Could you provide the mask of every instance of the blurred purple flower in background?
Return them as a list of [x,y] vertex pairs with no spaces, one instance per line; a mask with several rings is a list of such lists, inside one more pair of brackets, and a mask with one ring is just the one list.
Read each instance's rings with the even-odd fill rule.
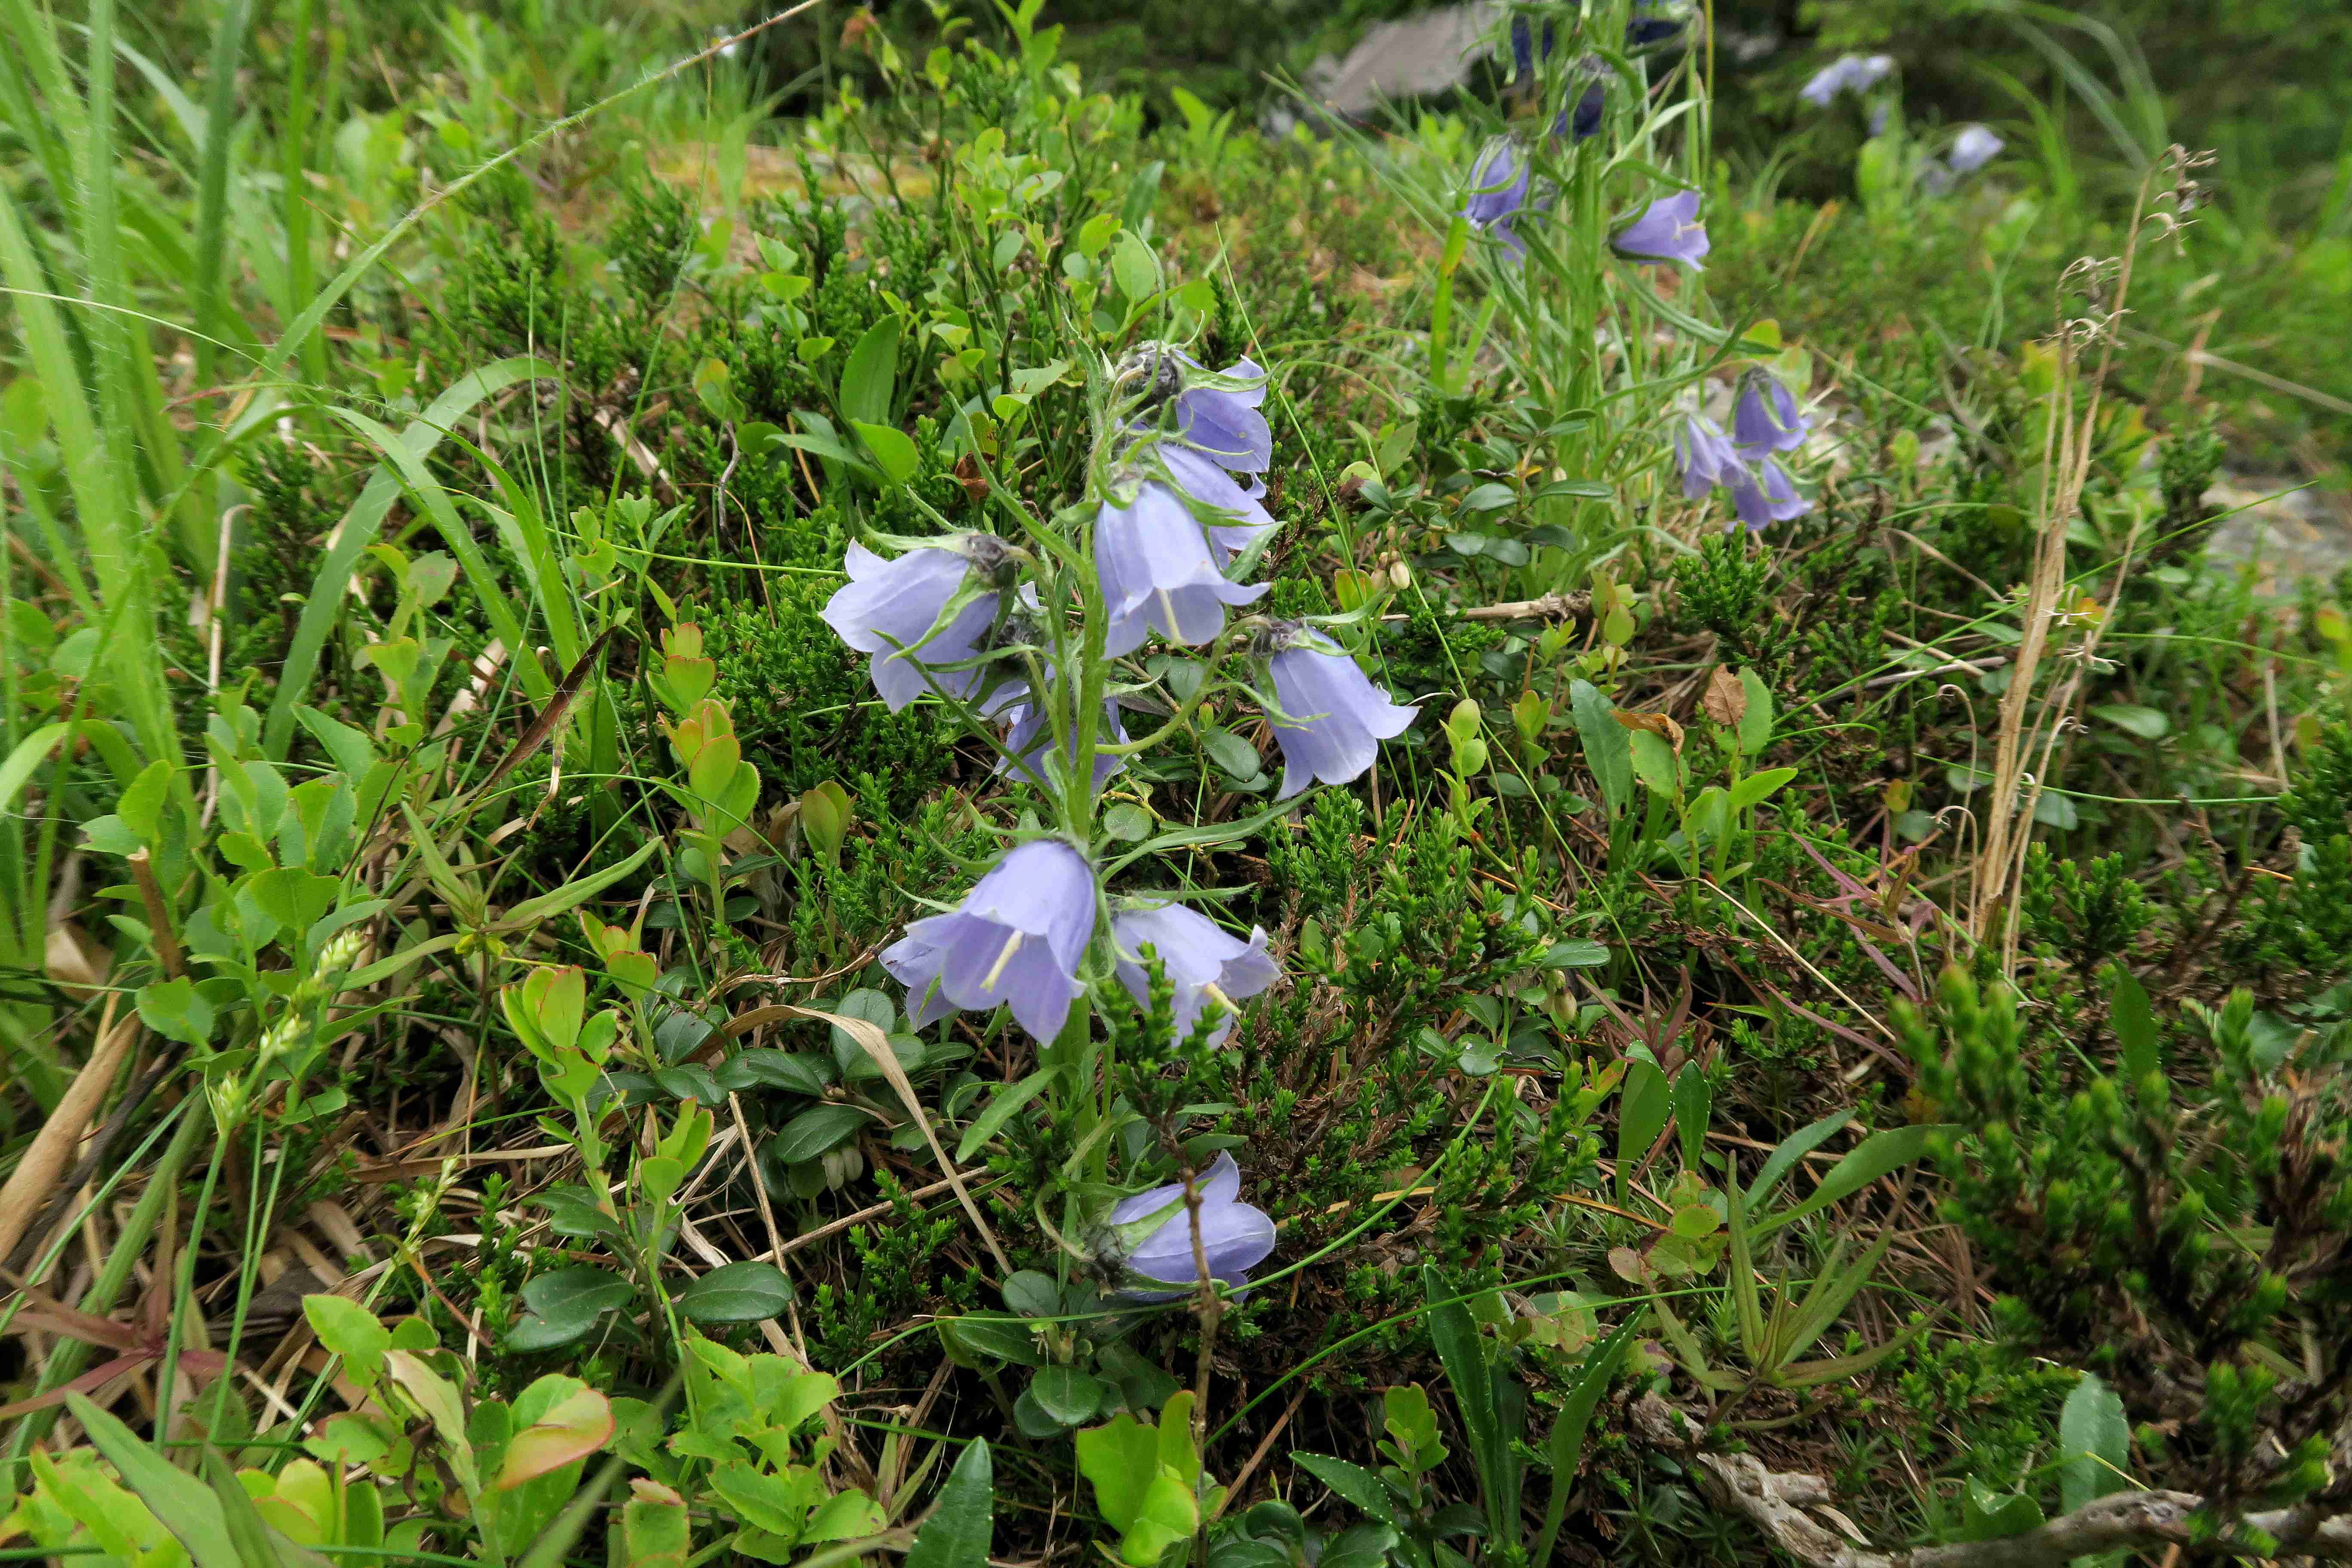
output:
[[1654,202],[1612,239],[1612,247],[1621,256],[1633,260],[1681,262],[1701,271],[1700,260],[1711,248],[1704,226],[1696,220],[1701,198],[1696,191],[1683,191]]
[[1717,486],[1732,486],[1735,475],[1744,472],[1745,465],[1735,444],[1712,419],[1702,413],[1689,413],[1675,437],[1675,456],[1682,473],[1685,498],[1696,500]]
[[1554,22],[1547,17],[1542,26],[1540,56],[1537,51],[1533,26],[1526,15],[1515,15],[1510,21],[1509,37],[1513,58],[1515,79],[1523,79],[1533,73],[1538,58],[1549,58],[1555,47],[1556,31]]
[[1399,735],[1411,724],[1419,709],[1395,703],[1388,693],[1374,686],[1350,656],[1311,646],[1299,622],[1276,622],[1268,638],[1275,649],[1268,663],[1276,700],[1286,719],[1268,719],[1285,758],[1285,776],[1276,799],[1289,799],[1316,781],[1335,784],[1351,782],[1373,765],[1378,742]]
[[957,1010],[990,1011],[1007,1003],[1022,1027],[1042,1041],[1059,1033],[1073,1000],[1084,992],[1076,970],[1094,931],[1097,910],[1096,879],[1092,867],[1076,848],[1059,839],[1036,839],[1012,848],[971,889],[957,910],[911,922],[903,937],[878,955],[884,969],[908,987],[907,1010],[911,1027],[919,1029]]
[[1891,73],[1895,63],[1892,57],[1884,54],[1864,57],[1850,54],[1843,56],[1815,74],[1800,91],[1800,97],[1818,107],[1828,107],[1840,94],[1850,91],[1862,94]]
[[1195,646],[1213,639],[1225,626],[1225,606],[1250,604],[1268,591],[1265,584],[1244,587],[1225,578],[1209,539],[1181,493],[1156,480],[1145,480],[1124,507],[1106,500],[1097,517],[1094,544],[1096,564],[1109,618],[1106,651],[1114,658],[1134,651],[1155,630],[1174,642]]
[[1683,18],[1673,12],[1673,0],[1635,0],[1629,17],[1625,34],[1625,46],[1628,50],[1637,50],[1667,41],[1681,34],[1685,24]]
[[1797,491],[1791,479],[1776,458],[1757,454],[1725,481],[1731,490],[1737,513],[1750,532],[1759,532],[1770,523],[1788,521],[1811,510],[1811,503]]
[[[1192,1217],[1184,1197],[1184,1184],[1179,1181],[1123,1200],[1109,1212],[1109,1226],[1133,1226],[1164,1213],[1166,1216],[1155,1229],[1118,1253],[1126,1268],[1146,1281],[1176,1289],[1121,1292],[1136,1301],[1172,1300],[1201,1280],[1194,1253]],[[1220,1152],[1209,1170],[1194,1179],[1201,1201],[1198,1233],[1211,1279],[1234,1287],[1246,1282],[1248,1271],[1273,1252],[1277,1236],[1269,1215],[1238,1199],[1240,1171],[1229,1152]]]
[[1733,436],[1741,451],[1751,458],[1768,451],[1790,451],[1801,446],[1811,428],[1792,394],[1770,371],[1757,367],[1744,374],[1739,382],[1733,414]]
[[1222,1046],[1231,1031],[1234,1002],[1266,989],[1278,977],[1279,970],[1266,952],[1267,935],[1262,927],[1254,927],[1246,943],[1234,937],[1213,921],[1181,904],[1171,903],[1150,908],[1131,908],[1113,917],[1111,928],[1118,952],[1117,976],[1139,1005],[1149,1005],[1148,974],[1140,957],[1146,945],[1155,952],[1173,989],[1175,1037],[1180,1041],[1189,1036],[1205,1010],[1214,1005],[1221,1014],[1209,1037],[1212,1046]]
[[[1005,546],[989,534],[964,534],[942,544],[916,549],[887,561],[856,542],[848,546],[845,562],[850,581],[829,598],[821,616],[854,650],[873,655],[870,673],[874,687],[894,712],[930,689],[922,667],[956,663],[974,657],[998,610],[998,596],[992,592],[973,598],[937,637],[924,643],[947,605],[963,587],[974,568],[992,575],[1003,563]],[[940,689],[958,696],[967,696],[981,678],[979,670],[934,671],[931,677]]]
[[1471,189],[1460,215],[1475,226],[1491,233],[1501,241],[1515,260],[1524,256],[1525,247],[1511,226],[1525,206],[1530,175],[1524,159],[1508,137],[1498,137],[1489,142],[1474,168],[1470,181]]
[[1947,157],[1948,164],[1955,175],[1965,176],[1981,168],[2002,151],[2005,145],[2003,139],[1982,124],[1969,124],[1959,132]]

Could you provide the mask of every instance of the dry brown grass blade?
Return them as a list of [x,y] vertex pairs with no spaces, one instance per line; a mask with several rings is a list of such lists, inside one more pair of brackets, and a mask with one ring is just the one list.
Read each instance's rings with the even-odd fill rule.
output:
[[99,1043],[29,1145],[0,1193],[0,1259],[9,1257],[33,1220],[47,1202],[58,1180],[142,1031],[137,1015],[113,1023],[114,1002],[110,997],[99,1032]]
[[866,1020],[789,1004],[778,1004],[785,1015],[826,1022],[847,1032],[874,1061],[915,1121],[961,1203],[1004,1276],[1014,1270],[935,1133],[929,1118],[896,1056],[884,1031]]
[[563,678],[543,709],[476,791],[477,796],[487,793],[546,744],[569,714],[586,683],[587,678],[613,636],[613,628],[608,627],[596,637]]

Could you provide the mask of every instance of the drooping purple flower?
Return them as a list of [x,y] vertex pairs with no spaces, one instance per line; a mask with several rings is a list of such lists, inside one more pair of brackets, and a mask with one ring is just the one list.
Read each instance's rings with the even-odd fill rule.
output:
[[1685,190],[1654,202],[1612,239],[1612,246],[1618,255],[1633,260],[1682,262],[1696,270],[1703,270],[1700,260],[1711,248],[1706,230],[1696,217],[1701,197],[1696,190]]
[[1771,523],[1788,521],[1811,510],[1811,503],[1800,494],[1776,457],[1759,454],[1744,463],[1724,481],[1730,489],[1738,518],[1751,532],[1759,532]]
[[1739,383],[1733,413],[1733,436],[1742,453],[1752,458],[1765,452],[1791,451],[1801,446],[1811,428],[1791,392],[1771,372],[1759,367],[1745,373]]
[[[1015,770],[1042,788],[1052,788],[1046,766],[1052,745],[1052,718],[1044,706],[1032,699],[1026,681],[1014,683],[990,706],[989,717],[1003,719],[1010,725],[1003,743],[1013,757],[1000,757],[993,769],[998,774]],[[1117,702],[1107,699],[1102,705],[1102,718],[1097,739],[1115,743],[1127,741]],[[1097,754],[1094,762],[1092,788],[1098,793],[1109,778],[1125,769],[1124,757]]]
[[[1563,110],[1562,116],[1573,142],[1580,142],[1598,133],[1601,126],[1605,108],[1607,67],[1595,57],[1588,57],[1581,69],[1591,79],[1570,110]],[[1561,134],[1561,125],[1556,121],[1554,129],[1555,138]]]
[[878,956],[885,969],[906,986],[909,1026],[919,1029],[957,1010],[988,1011],[1008,1003],[1017,1022],[1035,1038],[1049,1041],[1061,1030],[1072,1001],[1084,991],[1076,973],[1096,926],[1097,891],[1094,869],[1076,848],[1057,839],[1035,839],[1014,847],[977,882],[956,910],[911,922],[903,937]]
[[1237,940],[1209,919],[1181,904],[1170,903],[1155,907],[1129,909],[1114,916],[1111,928],[1118,949],[1117,976],[1140,1006],[1149,1005],[1149,978],[1140,955],[1147,945],[1155,952],[1173,989],[1175,1037],[1187,1038],[1204,1011],[1213,1005],[1221,1015],[1210,1034],[1211,1046],[1222,1045],[1231,1032],[1234,1003],[1265,989],[1278,977],[1279,970],[1266,952],[1267,935],[1262,927],[1254,927],[1246,942]]
[[887,561],[856,542],[848,547],[845,563],[850,581],[830,597],[820,616],[854,650],[873,655],[870,671],[873,685],[893,712],[931,689],[930,682],[956,696],[967,696],[981,678],[978,670],[940,670],[934,668],[974,658],[998,611],[998,595],[988,592],[971,600],[936,637],[929,635],[948,604],[965,587],[972,572],[993,573],[1003,562],[1004,546],[991,535],[964,534],[939,546],[919,548]]
[[1400,705],[1370,682],[1352,658],[1315,646],[1298,623],[1276,623],[1268,639],[1274,649],[1268,665],[1276,700],[1286,719],[1268,719],[1285,757],[1285,776],[1276,799],[1290,799],[1316,781],[1334,784],[1350,782],[1370,768],[1377,755],[1377,742],[1402,733],[1417,715],[1417,706]]
[[1672,0],[1635,0],[1626,27],[1625,47],[1631,52],[1670,40],[1680,34],[1684,26],[1683,17],[1672,13]]
[[1733,486],[1746,475],[1746,466],[1735,444],[1712,419],[1702,413],[1693,412],[1687,416],[1675,437],[1675,451],[1682,474],[1685,498],[1696,500],[1717,486]]
[[1512,226],[1525,206],[1529,184],[1529,169],[1509,137],[1497,137],[1488,142],[1471,172],[1470,189],[1460,214],[1474,226],[1499,238],[1514,260],[1523,258],[1525,247]]
[[1958,132],[1946,158],[1953,175],[1965,176],[1982,167],[2001,152],[2005,145],[2003,139],[1982,124],[1969,124]]
[[1533,26],[1528,17],[1524,15],[1515,15],[1511,20],[1509,35],[1514,64],[1514,79],[1523,79],[1532,74],[1538,60],[1549,58],[1555,46],[1555,23],[1548,17],[1543,23],[1540,53],[1537,49]]
[[1264,479],[1253,477],[1247,484],[1192,446],[1178,442],[1162,442],[1158,448],[1160,457],[1181,490],[1192,500],[1229,516],[1232,521],[1211,524],[1207,531],[1220,571],[1229,566],[1233,559],[1278,525],[1261,503],[1266,489]]
[[[1267,372],[1246,357],[1217,374],[1223,377],[1255,383],[1244,388],[1225,389],[1205,384],[1187,384],[1175,397],[1174,435],[1178,442],[1206,456],[1222,468],[1239,473],[1260,473],[1271,466],[1272,429],[1262,412]],[[1180,352],[1171,351],[1177,360],[1196,372],[1204,368]]]
[[[1135,1277],[1170,1289],[1138,1289],[1121,1292],[1132,1300],[1171,1300],[1198,1284],[1201,1273],[1194,1251],[1194,1226],[1181,1181],[1127,1198],[1112,1208],[1108,1221],[1111,1227],[1139,1226],[1158,1216],[1160,1223],[1137,1241],[1110,1247]],[[1249,1271],[1274,1251],[1277,1234],[1268,1215],[1238,1200],[1240,1171],[1229,1153],[1221,1152],[1207,1172],[1195,1178],[1200,1199],[1199,1240],[1211,1279],[1232,1287],[1245,1284]]]
[[1174,642],[1194,646],[1213,639],[1224,628],[1226,606],[1250,604],[1268,591],[1265,584],[1244,586],[1225,578],[1208,536],[1181,494],[1156,480],[1145,480],[1125,506],[1106,500],[1098,511],[1094,538],[1095,563],[1109,617],[1106,650],[1115,658],[1134,651],[1155,630]]
[[1818,107],[1828,107],[1842,92],[1865,92],[1891,72],[1895,63],[1892,57],[1884,54],[1866,57],[1847,54],[1814,74],[1800,91],[1800,97]]

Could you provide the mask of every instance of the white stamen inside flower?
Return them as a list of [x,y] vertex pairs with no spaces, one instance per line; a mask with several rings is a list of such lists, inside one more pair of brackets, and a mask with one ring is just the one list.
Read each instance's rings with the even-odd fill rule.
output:
[[992,968],[982,981],[982,989],[986,992],[994,990],[1006,967],[1018,952],[1024,939],[1024,932],[1015,928],[1011,932]]

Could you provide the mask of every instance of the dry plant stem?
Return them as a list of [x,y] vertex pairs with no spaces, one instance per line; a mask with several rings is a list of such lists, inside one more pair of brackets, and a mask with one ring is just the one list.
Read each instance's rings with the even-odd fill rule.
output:
[[[1632,1407],[1633,1426],[1643,1440],[1688,1461],[1711,1502],[1744,1517],[1782,1551],[1811,1568],[2058,1568],[2074,1559],[2110,1552],[2185,1544],[2189,1539],[2189,1521],[2205,1500],[2194,1494],[2165,1490],[2127,1491],[2103,1498],[2025,1533],[1993,1540],[1883,1551],[1858,1544],[1807,1510],[1830,1506],[1834,1492],[1825,1479],[1807,1473],[1769,1471],[1753,1456],[1712,1454],[1696,1450],[1694,1424],[1655,1394],[1647,1394]],[[2259,1531],[2280,1542],[2278,1549],[2262,1555],[2352,1561],[2352,1514],[2310,1518],[2301,1510],[2284,1509],[2242,1516],[2232,1536]],[[2241,1548],[2234,1555],[2257,1555]]]
[[1195,1172],[1186,1170],[1184,1195],[1197,1281],[1194,1310],[1201,1325],[1201,1341],[1196,1374],[1196,1394],[1193,1414],[1195,1447],[1205,1447],[1207,1439],[1207,1415],[1213,1372],[1213,1353],[1223,1306],[1208,1268],[1201,1220],[1202,1200]]
[[0,1259],[10,1257],[34,1216],[47,1204],[58,1178],[142,1030],[137,1015],[115,1022],[116,997],[110,994],[101,1017],[97,1046],[30,1143],[0,1193]]
[[[2112,365],[2115,334],[2128,292],[2138,236],[2159,165],[2144,179],[2136,200],[2096,368],[2089,378],[2086,405],[2078,424],[2072,412],[2079,369],[2074,326],[2060,309],[2056,374],[2047,406],[2037,548],[2023,608],[2023,626],[2010,685],[2002,699],[1987,827],[1977,864],[1969,934],[1980,943],[2011,893],[2011,869],[2032,831],[2031,821],[2020,816],[2024,760],[2029,753],[2025,719],[2064,584],[2067,532],[2087,479],[2105,384]],[[2004,942],[2004,970],[2014,967],[2014,942]],[[2035,723],[2052,722],[2055,695]]]

